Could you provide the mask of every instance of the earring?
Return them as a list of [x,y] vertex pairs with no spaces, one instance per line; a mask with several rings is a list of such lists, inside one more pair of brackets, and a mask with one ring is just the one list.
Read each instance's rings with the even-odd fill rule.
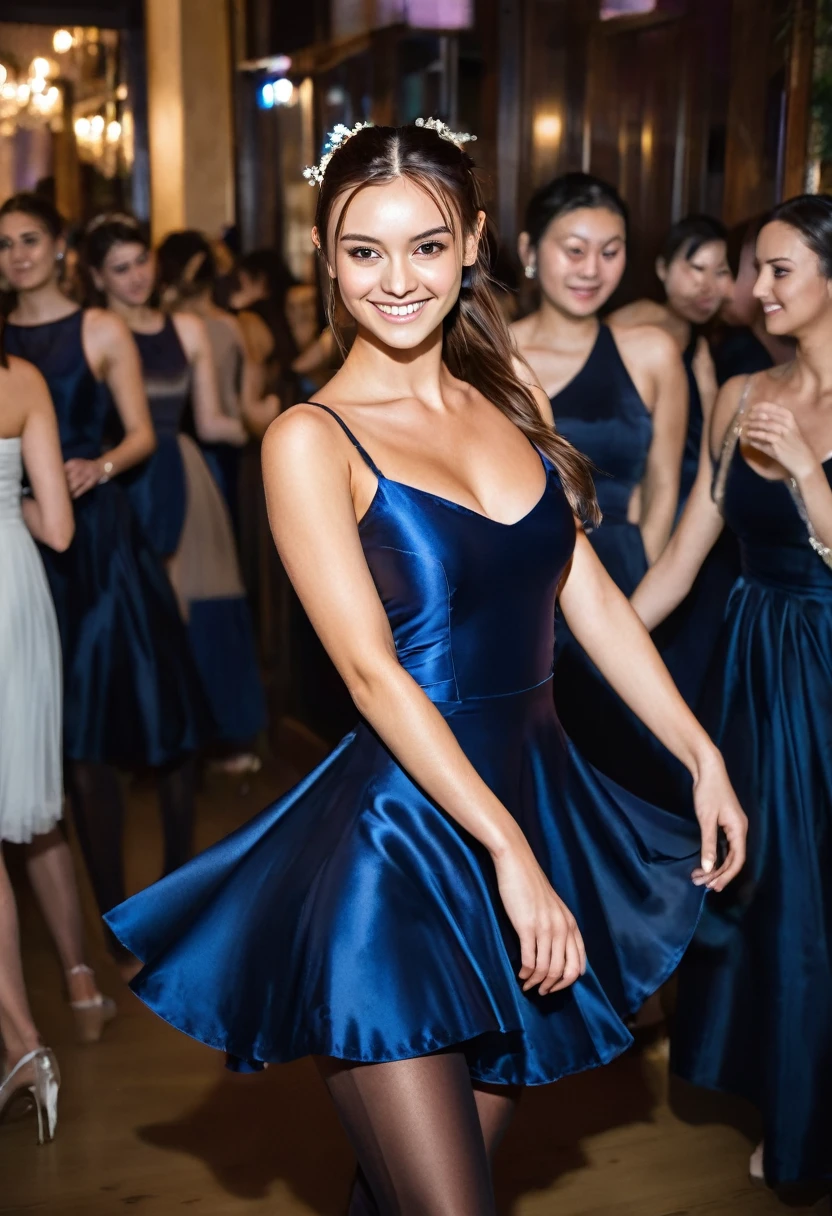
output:
[[536,266],[532,263],[528,263],[525,267],[524,272],[526,279],[532,280],[536,278]]
[[59,263],[64,260],[64,252],[60,251],[56,253],[56,261]]

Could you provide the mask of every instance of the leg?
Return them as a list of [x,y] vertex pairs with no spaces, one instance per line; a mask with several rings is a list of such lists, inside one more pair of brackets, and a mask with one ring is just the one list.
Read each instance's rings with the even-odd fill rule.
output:
[[36,837],[26,849],[27,872],[40,907],[58,951],[67,979],[71,1001],[94,1000],[98,992],[93,975],[86,967],[82,915],[74,868],[69,846],[60,828],[56,827],[50,832]]
[[0,1029],[6,1054],[8,1067],[12,1068],[20,1058],[40,1045],[39,1035],[33,1020],[26,993],[21,960],[17,910],[11,885],[0,850]]
[[448,1052],[407,1060],[371,1065],[357,1065],[331,1060],[318,1062],[364,1173],[353,1194],[352,1216],[376,1212],[386,1216],[494,1216],[494,1201],[487,1155],[465,1057],[459,1052]]
[[194,756],[190,756],[184,761],[160,771],[158,783],[159,800],[164,838],[164,875],[168,874],[181,866],[192,856],[195,803],[195,777],[196,765]]
[[509,1127],[522,1091],[522,1087],[487,1085],[474,1081],[474,1094],[487,1154],[490,1162]]
[[98,906],[102,915],[125,899],[123,856],[123,801],[117,773],[111,766],[96,763],[73,761],[67,767],[67,780],[76,831]]

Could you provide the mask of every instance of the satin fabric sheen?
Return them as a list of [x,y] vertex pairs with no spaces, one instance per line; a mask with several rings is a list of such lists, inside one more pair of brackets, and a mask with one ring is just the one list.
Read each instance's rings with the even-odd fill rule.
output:
[[[740,877],[723,893],[710,897],[694,942],[681,968],[673,1063],[677,1073],[697,1085],[731,1091],[751,1100],[762,1110],[766,1177],[771,1184],[832,1176],[832,724],[832,572],[809,546],[805,527],[783,482],[766,482],[748,466],[737,447],[728,478],[723,509],[727,525],[739,539],[742,573],[731,593],[718,648],[703,695],[701,718],[722,750],[733,785],[749,817],[748,862]],[[826,478],[832,479],[832,462],[825,463]]]
[[[653,421],[622,359],[610,328],[601,324],[591,355],[576,376],[551,401],[557,430],[594,463],[595,484],[603,521],[589,533],[589,540],[610,577],[629,599],[648,569],[640,527],[627,518],[632,495],[644,477],[653,434]],[[564,622],[559,623],[555,696],[558,713],[565,730],[584,756],[596,767],[631,792],[654,803],[689,813],[691,782],[686,771],[633,714],[572,637]]]
[[[196,445],[192,445],[187,463],[181,448],[192,441],[179,435],[191,388],[191,369],[171,317],[167,317],[161,332],[150,334],[134,333],[140,355],[149,405],[157,437],[157,448],[150,458],[128,474],[128,489],[134,509],[156,554],[164,559],[176,556],[170,576],[183,603],[191,649],[214,722],[212,741],[238,746],[254,738],[266,725],[265,696],[259,672],[253,626],[241,578],[230,517],[207,464]],[[177,585],[176,573],[185,561],[191,570],[199,566],[225,573],[224,594],[195,593]],[[192,550],[185,555],[182,551],[187,544]]]
[[689,879],[697,860],[698,834],[693,826],[628,795],[587,766],[563,734],[554,710],[552,694],[553,629],[557,584],[574,546],[574,520],[553,468],[545,464],[545,489],[534,508],[516,524],[505,526],[460,505],[385,478],[363,452],[379,479],[376,495],[358,530],[366,559],[390,623],[400,661],[436,706],[475,768],[519,822],[543,868],[578,920],[588,946],[588,973],[567,991],[544,998],[520,991],[518,941],[501,907],[492,864],[480,845],[418,787],[366,722],[361,722],[311,775],[255,819],[172,875],[108,913],[106,920],[123,943],[146,964],[131,986],[164,1019],[191,1036],[230,1053],[235,1067],[248,1069],[313,1053],[365,1062],[395,1061],[463,1043],[473,1077],[496,1083],[538,1084],[609,1061],[632,1042],[622,1019],[674,970],[698,920],[703,894]]
[[[187,643],[187,637],[166,573],[146,540],[123,487],[112,481],[96,486],[74,501],[76,536],[64,554],[40,547],[56,610],[63,652],[64,698],[64,752],[70,759],[112,764],[127,768],[164,765],[199,747],[212,730],[210,715]],[[97,380],[87,363],[82,344],[83,311],[78,311],[56,322],[33,326],[6,325],[6,350],[34,364],[45,377],[56,411],[64,460],[99,458],[112,403],[107,386]]]

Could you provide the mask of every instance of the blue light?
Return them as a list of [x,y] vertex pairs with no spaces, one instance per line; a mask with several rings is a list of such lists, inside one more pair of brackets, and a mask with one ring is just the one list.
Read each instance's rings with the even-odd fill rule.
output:
[[259,101],[261,108],[268,109],[273,108],[275,104],[274,85],[272,82],[265,82],[259,91]]

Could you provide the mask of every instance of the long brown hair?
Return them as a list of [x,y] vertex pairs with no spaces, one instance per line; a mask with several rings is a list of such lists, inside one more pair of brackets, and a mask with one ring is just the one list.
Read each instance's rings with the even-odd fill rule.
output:
[[[481,239],[475,265],[466,268],[458,301],[444,321],[443,359],[452,375],[470,384],[506,415],[554,464],[572,509],[583,521],[595,524],[601,520],[588,460],[543,421],[532,393],[514,371],[515,348],[490,285],[487,239]],[[382,126],[363,128],[337,149],[328,164],[320,190],[315,222],[323,244],[335,201],[348,193],[335,236],[336,242],[350,202],[361,189],[405,177],[434,198],[453,235],[475,233],[478,213],[485,210],[473,161],[459,146],[428,128],[410,125],[395,128]],[[334,333],[340,343],[337,285],[331,279],[326,313]]]

